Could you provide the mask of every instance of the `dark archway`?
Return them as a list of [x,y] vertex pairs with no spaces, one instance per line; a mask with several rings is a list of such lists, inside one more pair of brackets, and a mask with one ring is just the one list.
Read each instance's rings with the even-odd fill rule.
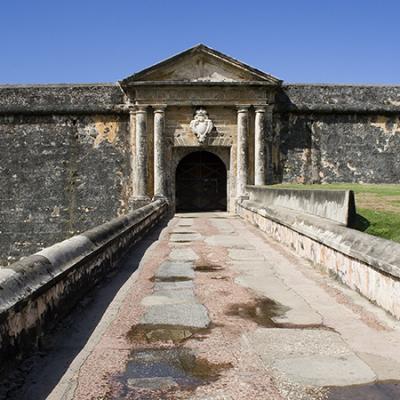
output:
[[227,171],[225,165],[219,157],[207,151],[197,151],[185,156],[179,163],[176,170],[176,211],[180,212],[201,211],[226,211],[227,207]]

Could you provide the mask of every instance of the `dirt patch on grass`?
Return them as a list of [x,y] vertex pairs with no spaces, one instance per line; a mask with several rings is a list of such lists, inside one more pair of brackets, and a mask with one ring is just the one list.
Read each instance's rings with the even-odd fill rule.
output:
[[356,206],[360,208],[369,209],[377,211],[392,212],[400,213],[400,196],[388,196],[380,195],[373,193],[356,193],[355,197],[356,201]]

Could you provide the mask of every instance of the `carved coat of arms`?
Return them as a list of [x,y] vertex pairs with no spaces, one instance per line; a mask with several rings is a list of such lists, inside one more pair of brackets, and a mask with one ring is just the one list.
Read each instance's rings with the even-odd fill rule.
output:
[[205,141],[206,137],[212,130],[214,126],[212,120],[208,118],[208,114],[205,109],[201,108],[196,111],[194,118],[190,123],[190,127],[192,131],[196,136],[200,144]]

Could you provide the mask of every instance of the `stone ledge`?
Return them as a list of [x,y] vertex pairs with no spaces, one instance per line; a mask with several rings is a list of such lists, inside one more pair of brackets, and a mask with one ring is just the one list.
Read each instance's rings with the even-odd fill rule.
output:
[[5,268],[0,268],[0,356],[3,360],[22,356],[37,344],[39,337],[52,326],[75,305],[78,300],[106,274],[116,267],[117,262],[133,244],[140,240],[142,236],[167,214],[168,206],[165,200],[156,200],[148,205],[66,240],[25,258]]
[[358,114],[365,114],[374,113],[389,114],[398,113],[400,109],[400,85],[354,85],[332,84],[284,84],[277,95],[275,111],[279,113],[324,113],[347,114],[351,113]]
[[250,201],[259,204],[261,208],[266,205],[269,207],[282,207],[332,220],[338,223],[348,226],[351,220],[355,215],[355,207],[354,192],[347,190],[315,190],[276,188],[269,186],[254,186],[248,185],[246,188]]
[[378,271],[391,276],[396,279],[400,280],[400,244],[395,242],[370,235],[344,226],[324,218],[309,215],[282,207],[267,208],[250,201],[243,201],[240,206],[263,217],[283,225],[299,233],[355,259],[362,261]]
[[0,114],[41,114],[46,113],[55,114],[82,113],[86,114],[95,113],[112,113],[129,112],[123,106],[125,102],[123,93],[120,87],[116,84],[87,84],[85,85],[28,85],[24,86],[6,85],[0,86]]

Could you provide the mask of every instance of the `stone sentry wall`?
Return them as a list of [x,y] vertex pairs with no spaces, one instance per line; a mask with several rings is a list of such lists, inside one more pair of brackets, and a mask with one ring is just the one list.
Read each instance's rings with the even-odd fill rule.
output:
[[280,160],[274,160],[275,181],[306,183],[353,182],[366,183],[400,183],[400,87],[390,86],[299,85],[283,85],[277,97],[274,119],[274,132],[280,147]]
[[5,265],[42,248],[76,234],[90,227],[98,225],[126,212],[131,189],[130,178],[130,152],[128,140],[128,115],[120,113],[119,106],[123,101],[122,93],[117,85],[54,85],[29,87],[5,86],[0,89],[0,265]]

